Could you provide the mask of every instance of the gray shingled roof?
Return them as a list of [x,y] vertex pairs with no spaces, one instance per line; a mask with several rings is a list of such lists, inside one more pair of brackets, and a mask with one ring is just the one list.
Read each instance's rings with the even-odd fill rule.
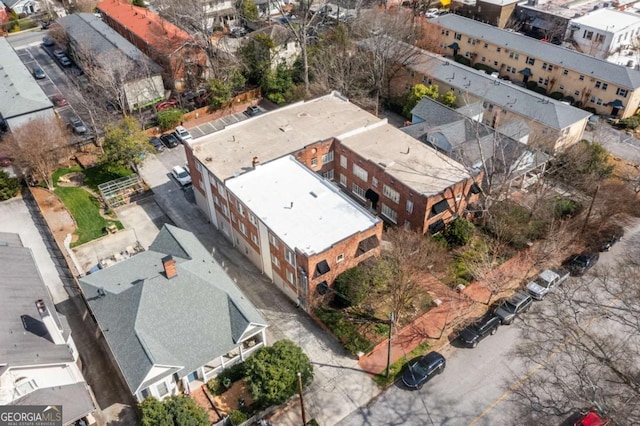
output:
[[20,59],[5,37],[0,37],[0,74],[0,114],[7,119],[49,109],[53,110],[53,105],[34,78],[31,73]]
[[[82,278],[80,285],[114,355],[132,393],[144,388],[150,381],[142,383],[154,363],[170,367],[182,378],[209,361],[232,350],[250,325],[255,324],[266,326],[266,322],[222,268],[210,255],[193,234],[166,224],[148,250],[113,266]],[[177,277],[166,279],[161,259],[168,255],[172,255],[176,263]]]
[[[508,31],[477,21],[454,14],[446,14],[430,20],[446,29],[454,31],[507,48],[552,64],[556,64],[584,75],[589,76],[627,88],[636,89],[640,87],[640,71],[612,63],[550,43],[540,41],[515,32]],[[523,67],[526,58],[522,57]]]
[[159,74],[162,68],[131,43],[93,14],[87,13],[78,13],[59,18],[55,22],[62,26],[69,35],[72,40],[91,54],[92,59],[99,63],[110,63],[123,64],[127,62],[131,64],[132,69],[147,77],[147,70],[153,74]]
[[51,316],[64,331],[63,337],[68,339],[69,331],[68,324],[60,318],[42,278],[30,249],[23,247],[18,234],[0,233],[0,284],[0,362],[6,362],[11,367],[26,365],[34,365],[74,361],[66,344],[55,345],[41,320],[35,305],[36,300],[40,299],[44,300]]
[[94,405],[90,397],[87,384],[83,382],[68,385],[45,388],[38,389],[13,402],[13,404],[20,405],[47,405],[54,404],[63,406],[62,415],[62,423],[66,425],[80,419],[95,410]]

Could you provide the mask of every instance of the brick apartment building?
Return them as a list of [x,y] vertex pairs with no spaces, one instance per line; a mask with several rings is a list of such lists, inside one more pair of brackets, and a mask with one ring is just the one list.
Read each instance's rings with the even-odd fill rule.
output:
[[106,0],[99,3],[96,7],[105,22],[116,31],[157,63],[163,67],[163,79],[169,88],[181,90],[197,81],[208,77],[210,65],[204,47],[183,30],[146,8],[134,6],[125,0]]
[[[245,181],[253,181],[252,185],[262,184],[257,172],[279,159],[290,156],[320,177],[325,177],[324,188],[338,188],[350,196],[351,204],[358,203],[363,213],[371,212],[390,224],[410,227],[420,232],[438,232],[453,218],[465,214],[467,204],[477,201],[482,176],[472,174],[462,165],[351,103],[335,92],[329,95],[285,107],[227,127],[223,130],[197,139],[185,146],[197,203],[216,227],[264,271],[269,260],[258,249],[270,236],[249,233],[249,227],[256,228],[260,220],[258,212],[263,204],[253,201],[257,195],[237,188]],[[347,246],[335,245],[341,253],[330,253],[325,259],[330,269],[342,253],[345,258],[365,249],[359,244],[379,231],[371,229],[370,234],[354,233],[351,241],[341,239]],[[265,193],[284,193],[283,204],[263,221],[268,228],[270,220],[292,211],[285,199],[295,177],[283,175]],[[274,236],[283,242],[289,226],[317,226],[319,222],[310,222],[306,216],[292,216]],[[318,257],[310,256],[308,260],[298,260],[295,264],[305,264],[307,280]],[[289,247],[292,253],[306,253],[305,246],[314,244],[315,233],[304,246]],[[238,209],[238,201],[243,208],[255,211],[246,217]],[[322,277],[330,286],[334,276]],[[291,199],[293,210],[300,204]],[[371,239],[364,246],[378,244]],[[328,215],[343,214],[339,209]]]

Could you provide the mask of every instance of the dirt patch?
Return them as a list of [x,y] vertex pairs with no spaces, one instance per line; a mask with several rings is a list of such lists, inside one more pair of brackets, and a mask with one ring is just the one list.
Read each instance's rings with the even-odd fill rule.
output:
[[62,202],[54,193],[46,189],[37,187],[32,187],[31,191],[49,227],[53,233],[54,237],[59,244],[62,244],[67,234],[73,234],[73,241],[78,238],[74,233],[76,229],[75,221]]
[[244,379],[240,379],[232,384],[232,385],[226,392],[221,395],[214,396],[214,403],[220,412],[227,414],[233,411],[241,408],[240,400],[244,399],[244,406],[248,406],[253,403],[248,386]]
[[82,172],[73,172],[72,173],[68,173],[64,175],[59,177],[57,184],[64,187],[79,187],[83,185],[85,176]]

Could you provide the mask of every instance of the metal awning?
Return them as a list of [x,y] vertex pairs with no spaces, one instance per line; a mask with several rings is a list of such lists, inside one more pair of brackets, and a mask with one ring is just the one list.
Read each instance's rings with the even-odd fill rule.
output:
[[532,21],[531,25],[532,27],[541,29],[546,30],[552,30],[554,27],[554,23],[546,20],[542,18],[536,18]]
[[532,71],[528,67],[519,71],[520,74],[527,76],[529,76],[529,77],[533,75]]
[[448,47],[455,50],[459,50],[459,46],[457,42],[453,42],[455,43],[450,44]]
[[477,183],[473,183],[470,189],[470,192],[473,194],[478,194],[481,192],[481,188],[480,187]]
[[323,275],[330,271],[330,268],[326,260],[323,260],[317,264],[315,269],[316,271],[316,275],[314,276],[318,276]]
[[618,99],[614,100],[614,101],[606,103],[605,106],[611,106],[611,107],[619,109],[624,108],[624,105],[621,100]]
[[359,256],[367,252],[376,248],[381,244],[376,234],[371,236],[359,242],[358,247],[356,252],[356,256]]
[[449,205],[447,201],[448,200],[441,200],[441,201],[433,205],[431,209],[433,215],[437,215],[440,214],[449,209]]
[[428,229],[431,234],[435,234],[440,232],[445,229],[445,225],[444,220],[440,219],[428,226]]

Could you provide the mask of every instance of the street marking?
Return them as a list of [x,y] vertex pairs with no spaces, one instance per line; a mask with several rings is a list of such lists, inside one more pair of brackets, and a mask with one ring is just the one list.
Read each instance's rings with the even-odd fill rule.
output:
[[[560,350],[562,347],[567,345],[573,338],[568,338],[566,341],[558,345],[551,353],[548,357],[524,375],[495,401],[480,414],[469,423],[468,426],[474,426],[480,419],[486,415],[508,396],[516,390],[530,377],[549,362]],[[605,310],[611,308],[614,304],[618,302],[619,298],[615,297],[609,304],[605,306]],[[585,330],[587,330],[598,318],[594,316],[586,325]]]

